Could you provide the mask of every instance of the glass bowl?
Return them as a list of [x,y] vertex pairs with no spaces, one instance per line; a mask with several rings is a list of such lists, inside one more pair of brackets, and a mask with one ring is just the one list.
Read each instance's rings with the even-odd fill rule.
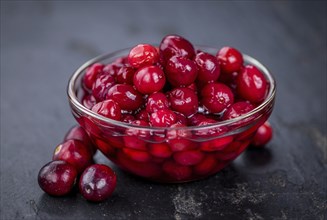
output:
[[[253,110],[239,117],[209,125],[201,126],[177,127],[159,128],[134,125],[106,118],[90,110],[81,104],[81,99],[83,92],[81,81],[87,67],[98,62],[105,64],[112,62],[117,59],[127,55],[130,50],[130,48],[99,56],[88,61],[75,71],[69,81],[67,92],[72,113],[76,120],[87,132],[98,149],[109,159],[119,167],[124,170],[135,175],[154,181],[168,183],[172,183],[192,181],[205,178],[218,172],[240,155],[247,147],[250,143],[258,127],[264,123],[269,117],[273,109],[276,90],[276,84],[274,79],[266,67],[255,59],[247,55],[243,54],[245,64],[250,64],[256,66],[265,76],[269,86],[265,100]],[[218,49],[207,47],[199,46],[195,48],[215,55]]]

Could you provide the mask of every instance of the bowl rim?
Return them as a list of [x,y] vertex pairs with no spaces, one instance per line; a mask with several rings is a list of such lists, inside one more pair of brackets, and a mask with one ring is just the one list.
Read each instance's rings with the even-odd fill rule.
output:
[[[127,52],[132,48],[130,47],[111,52],[102,54],[91,59],[87,61],[78,68],[74,72],[71,76],[68,82],[67,89],[68,102],[80,111],[94,119],[98,120],[101,125],[106,125],[102,123],[108,123],[112,125],[121,127],[128,128],[140,129],[148,131],[157,131],[182,130],[186,130],[213,129],[222,126],[227,126],[255,115],[256,114],[261,111],[273,101],[275,97],[276,91],[276,82],[274,77],[268,69],[256,59],[246,54],[242,54],[245,63],[253,65],[257,67],[264,75],[266,79],[269,83],[269,90],[267,96],[263,102],[255,108],[249,112],[238,117],[206,125],[196,126],[165,127],[156,127],[142,126],[128,123],[111,119],[98,114],[85,107],[81,102],[79,102],[76,94],[74,90],[76,81],[86,68],[93,64],[102,60],[111,58],[116,56],[124,52]],[[218,51],[218,49],[213,47],[203,46],[199,45],[195,45],[195,49],[204,50],[204,52],[209,50],[213,50]]]

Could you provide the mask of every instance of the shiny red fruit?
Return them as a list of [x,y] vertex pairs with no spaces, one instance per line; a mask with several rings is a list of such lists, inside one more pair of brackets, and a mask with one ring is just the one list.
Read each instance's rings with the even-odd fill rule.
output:
[[92,87],[92,94],[95,98],[97,101],[101,101],[105,100],[107,94],[109,89],[115,84],[115,79],[112,75],[104,74],[100,74],[96,79]]
[[137,90],[138,91],[143,94],[149,94],[160,91],[164,86],[166,82],[166,78],[164,72],[159,67],[155,66],[147,66],[140,69],[135,73],[133,81],[134,85]]
[[103,71],[104,65],[100,63],[96,63],[91,66],[87,68],[86,72],[83,78],[83,82],[84,86],[88,89],[92,89],[93,84],[95,81],[98,75],[102,73]]
[[169,102],[167,98],[164,93],[158,92],[156,93],[154,93],[148,96],[146,106],[146,111],[150,113],[152,113],[156,111],[161,109],[165,109],[169,108]]
[[123,110],[132,111],[136,110],[142,106],[143,102],[142,94],[141,94],[133,88],[133,86],[125,84],[117,84],[110,88],[106,97],[106,99],[111,99],[118,103],[119,107]]
[[98,103],[93,106],[91,110],[105,117],[115,120],[120,120],[121,118],[121,109],[118,104],[114,101],[110,99],[103,101]]
[[197,54],[196,53],[195,62],[197,65],[198,69],[198,73],[197,80],[203,82],[213,82],[217,80],[219,78],[220,74],[220,68],[219,63],[216,57],[208,53],[202,52],[201,52]]
[[268,143],[272,138],[273,134],[273,130],[269,122],[267,121],[262,125],[260,126],[256,132],[254,137],[251,143],[251,146],[257,147],[261,147]]
[[133,85],[133,80],[135,72],[134,68],[133,68],[129,66],[123,66],[118,72],[116,78],[117,83],[122,84],[126,84]]
[[189,41],[182,37],[177,35],[168,35],[164,37],[159,46],[160,52],[162,54],[165,61],[168,61],[171,57],[176,56],[180,56],[185,57],[192,60],[195,55],[195,51],[193,46]]
[[67,131],[67,132],[65,136],[63,141],[72,140],[79,140],[86,144],[93,155],[96,151],[96,149],[93,144],[89,136],[83,127],[79,126],[80,125],[76,125]]
[[101,164],[95,164],[86,168],[80,178],[79,185],[79,189],[84,198],[90,201],[95,202],[100,202],[105,200],[109,198],[115,190],[117,179],[115,172],[109,167],[105,165]]
[[264,100],[266,93],[267,86],[267,82],[264,76],[260,70],[254,66],[252,65],[248,65],[243,68],[237,77],[236,82],[238,95],[243,98],[253,103],[258,103]]
[[131,66],[135,68],[138,68],[144,66],[152,65],[156,63],[159,59],[159,55],[157,50],[154,46],[147,44],[140,44],[131,49],[128,56],[128,61]]
[[231,73],[239,71],[243,64],[243,57],[241,53],[237,50],[235,48],[229,47],[224,47],[220,49],[216,56],[219,62],[221,70],[225,73]]
[[82,141],[76,140],[68,140],[57,146],[54,152],[52,160],[61,160],[65,161],[69,163],[75,167],[78,173],[81,173],[88,166],[93,163],[93,156],[90,151],[88,146],[84,143]]
[[173,87],[187,86],[193,83],[198,75],[198,71],[197,66],[194,61],[191,60],[184,57],[181,57],[175,56],[171,58],[167,61],[166,68],[165,67],[167,79]]
[[171,104],[171,108],[174,110],[183,114],[187,117],[192,115],[196,113],[198,109],[198,98],[194,91],[188,88],[176,88],[169,92],[169,100]]
[[162,109],[155,112],[150,115],[150,122],[153,127],[168,127],[176,123],[177,118],[174,112],[168,109]]
[[230,88],[224,84],[220,83],[209,83],[201,90],[202,102],[205,108],[211,113],[219,113],[221,112],[231,105],[234,101],[234,96]]
[[77,177],[77,172],[74,166],[64,161],[58,160],[56,161],[52,161],[43,166],[40,170],[38,176],[38,183],[42,190],[50,195],[55,196],[62,196],[68,194],[72,189],[76,181]]
[[223,120],[227,120],[235,118],[247,113],[254,109],[254,107],[251,103],[243,101],[239,102],[237,102],[233,104],[224,112],[223,116]]

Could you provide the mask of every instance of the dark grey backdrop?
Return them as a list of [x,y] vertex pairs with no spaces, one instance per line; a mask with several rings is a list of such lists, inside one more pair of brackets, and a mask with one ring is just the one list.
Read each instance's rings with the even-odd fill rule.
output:
[[[1,196],[0,219],[189,219],[193,218],[216,219],[326,219],[326,180],[327,176],[326,115],[326,4],[322,1],[273,1],[193,2],[181,1],[177,2],[127,1],[118,2],[92,1],[1,1]],[[113,196],[106,202],[99,204],[88,203],[79,195],[62,198],[53,198],[43,193],[36,184],[37,173],[41,166],[50,160],[54,148],[62,139],[65,133],[75,122],[69,110],[65,89],[70,75],[82,63],[98,54],[132,46],[138,43],[158,43],[163,36],[170,33],[180,34],[196,44],[218,47],[231,45],[263,62],[275,75],[278,85],[276,106],[270,121],[275,130],[273,141],[263,150],[249,150],[221,172],[205,180],[184,184],[166,185],[146,182],[115,169],[118,173],[118,186]],[[98,153],[96,161],[110,164],[102,155]]]

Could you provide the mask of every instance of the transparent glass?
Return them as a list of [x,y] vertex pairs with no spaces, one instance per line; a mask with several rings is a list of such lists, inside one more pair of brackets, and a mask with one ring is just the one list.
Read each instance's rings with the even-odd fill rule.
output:
[[[79,124],[84,127],[99,150],[114,163],[122,169],[136,175],[153,181],[164,182],[184,182],[196,180],[204,178],[214,174],[221,170],[237,157],[247,148],[259,126],[263,124],[269,117],[273,109],[276,90],[276,84],[274,79],[266,67],[255,59],[247,55],[243,55],[245,63],[254,65],[262,71],[269,85],[269,90],[264,101],[252,111],[237,118],[219,122],[210,125],[169,128],[143,127],[109,119],[93,112],[85,107],[81,103],[81,97],[84,91],[81,84],[81,81],[87,67],[98,62],[105,64],[112,62],[116,59],[127,55],[130,48],[99,56],[88,61],[75,71],[69,81],[67,92],[72,113]],[[195,48],[213,54],[219,49],[207,47],[199,46]]]

